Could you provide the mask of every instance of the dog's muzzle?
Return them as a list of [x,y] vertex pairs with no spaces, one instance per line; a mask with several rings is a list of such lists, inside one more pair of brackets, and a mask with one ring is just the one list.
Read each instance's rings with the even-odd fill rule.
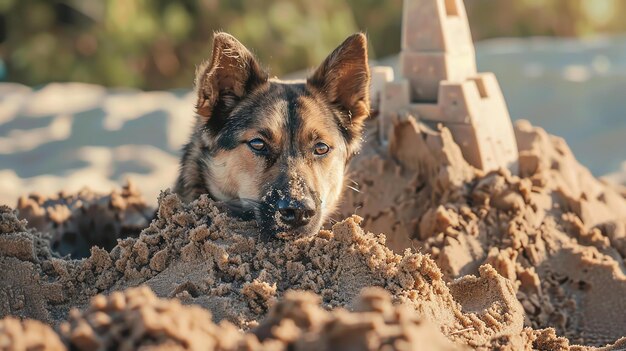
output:
[[278,189],[272,189],[267,196],[263,198],[258,212],[259,216],[259,223],[263,232],[267,239],[280,238],[284,239],[289,238],[294,238],[312,234],[319,229],[320,215],[320,209],[319,202],[314,201],[316,197],[308,192],[295,191],[286,187]]

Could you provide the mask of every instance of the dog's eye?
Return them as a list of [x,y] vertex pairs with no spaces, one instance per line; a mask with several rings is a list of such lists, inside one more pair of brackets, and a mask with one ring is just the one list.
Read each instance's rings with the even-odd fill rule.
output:
[[248,146],[255,151],[261,152],[266,150],[266,146],[265,142],[261,139],[260,138],[256,138],[254,139],[253,139],[248,142]]
[[327,154],[330,150],[330,148],[327,144],[320,142],[314,146],[314,154],[319,156]]

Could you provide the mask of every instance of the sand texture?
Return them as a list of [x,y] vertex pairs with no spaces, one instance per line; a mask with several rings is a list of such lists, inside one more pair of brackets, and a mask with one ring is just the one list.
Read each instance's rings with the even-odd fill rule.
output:
[[[364,291],[355,301],[352,312],[345,309],[337,309],[331,313],[321,307],[319,297],[309,292],[290,292],[273,307],[268,317],[262,324],[246,333],[241,332],[230,322],[213,323],[210,312],[198,306],[185,306],[175,299],[158,299],[148,287],[128,289],[124,292],[115,292],[108,297],[101,295],[94,297],[85,311],[81,312],[74,310],[68,320],[59,327],[59,336],[49,327],[37,321],[29,320],[23,322],[9,317],[0,323],[0,350],[5,339],[13,343],[15,349],[37,347],[41,350],[126,350],[149,349],[192,350],[377,350],[389,347],[396,349],[417,349],[428,351],[450,351],[463,349],[445,338],[432,324],[417,318],[411,308],[403,305],[392,305],[390,295],[384,290],[371,288]],[[67,348],[60,342],[61,337]]]
[[506,171],[482,174],[471,169],[460,157],[460,151],[446,130],[435,132],[409,117],[397,124],[390,142],[389,151],[373,150],[362,155],[363,161],[356,161],[351,174],[352,181],[359,186],[359,192],[348,192],[343,214],[353,213],[355,208],[364,219],[362,227],[375,233],[385,231],[389,245],[396,253],[408,248],[418,248],[420,252],[429,253],[442,271],[445,280],[450,281],[468,274],[476,274],[480,266],[488,263],[513,283],[516,295],[525,310],[525,324],[534,328],[555,327],[558,333],[576,343],[598,345],[609,343],[626,334],[626,279],[625,273],[626,241],[626,200],[618,191],[596,179],[578,163],[563,140],[523,121],[517,123],[515,128],[520,154],[520,176],[512,176]]
[[[220,212],[208,198],[204,197],[189,205],[182,204],[175,194],[164,193],[160,199],[159,216],[138,238],[124,239],[110,252],[94,247],[89,258],[80,261],[55,258],[45,247],[36,248],[29,242],[21,243],[19,239],[35,237],[9,212],[2,213],[12,232],[2,234],[7,242],[17,243],[4,252],[1,279],[11,282],[0,291],[7,296],[19,294],[20,306],[2,306],[2,313],[40,319],[52,323],[66,318],[70,307],[87,305],[87,297],[141,284],[148,285],[158,296],[179,298],[183,302],[201,305],[211,311],[215,321],[226,320],[241,328],[247,329],[257,327],[260,320],[287,290],[308,290],[319,294],[323,306],[327,308],[348,306],[363,287],[380,286],[390,293],[394,302],[403,303],[415,309],[415,318],[424,318],[434,322],[444,334],[449,334],[452,339],[483,346],[502,336],[519,334],[523,328],[522,307],[514,297],[512,285],[489,266],[482,267],[479,277],[467,277],[448,286],[434,262],[423,254],[407,252],[401,255],[395,254],[384,245],[384,237],[363,232],[358,225],[360,217],[351,217],[333,226],[333,231],[323,231],[317,236],[286,242],[275,241],[267,243],[256,239],[255,228],[233,221]],[[477,300],[466,294],[468,290],[481,288],[483,297]],[[20,268],[27,279],[11,279]],[[464,307],[458,300],[469,300],[470,307]]]
[[88,257],[91,246],[96,246],[110,250],[117,244],[117,239],[130,236],[137,236],[141,230],[148,226],[154,215],[154,209],[148,206],[133,182],[129,181],[122,189],[113,191],[109,194],[103,196],[86,189],[73,194],[62,192],[50,197],[45,197],[37,193],[19,197],[17,206],[21,218],[27,220],[28,226],[51,235],[50,246],[56,252],[62,255],[70,254],[74,258]]
[[[133,185],[101,197],[88,191],[49,198],[35,195],[21,199],[16,210],[0,207],[0,318],[0,348],[12,349],[27,332],[34,335],[28,342],[57,337],[70,349],[132,349],[143,348],[245,350],[294,350],[471,349],[548,350],[587,349],[571,345],[610,346],[605,350],[619,350],[626,341],[617,341],[626,334],[626,278],[624,271],[626,248],[626,200],[615,190],[597,180],[577,162],[563,141],[522,121],[515,126],[520,150],[520,176],[512,176],[505,171],[483,174],[468,166],[448,130],[434,130],[407,116],[394,127],[388,148],[370,143],[352,164],[351,187],[358,189],[347,194],[339,221],[316,236],[285,241],[262,242],[255,224],[229,219],[207,196],[186,205],[168,190],[161,193],[155,219],[148,225],[151,212]],[[100,240],[105,243],[120,238],[115,247],[82,249]],[[41,320],[56,332],[29,320],[20,323],[8,316]],[[62,255],[83,252],[83,260]]]

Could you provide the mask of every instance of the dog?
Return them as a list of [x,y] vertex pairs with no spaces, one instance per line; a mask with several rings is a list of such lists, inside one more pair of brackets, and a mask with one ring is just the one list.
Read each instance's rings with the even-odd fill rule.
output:
[[197,93],[196,120],[190,140],[183,149],[179,175],[174,190],[185,201],[190,201],[205,193],[215,200],[228,204],[233,213],[256,220],[266,238],[288,238],[315,234],[335,209],[341,196],[348,162],[360,148],[364,123],[370,112],[369,90],[370,78],[367,53],[367,41],[364,34],[358,33],[349,37],[329,55],[308,79],[300,81],[283,81],[269,77],[248,49],[231,35],[221,32],[214,34],[212,57],[197,68],[195,84]]

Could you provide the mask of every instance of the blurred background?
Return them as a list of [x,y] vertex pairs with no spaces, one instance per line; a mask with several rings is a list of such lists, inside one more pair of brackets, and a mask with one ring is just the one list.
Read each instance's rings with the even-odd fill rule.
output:
[[[371,56],[379,59],[399,52],[402,0],[263,0],[253,1],[229,0],[0,0],[0,32],[1,80],[37,85],[55,81],[71,81],[154,90],[158,89],[189,88],[195,65],[209,54],[212,31],[226,30],[250,47],[275,75],[279,76],[316,65],[349,34],[362,29],[368,33],[371,44]],[[597,34],[620,33],[626,31],[626,0],[465,0],[473,35],[475,41],[499,37],[555,36],[560,37],[589,37]]]
[[[274,76],[290,76],[319,64],[346,36],[359,30],[368,32],[371,59],[396,67],[400,43],[402,0],[180,0],[0,0],[0,83],[0,110],[0,203],[14,204],[17,195],[35,190],[46,192],[88,185],[104,191],[130,177],[140,181],[150,199],[174,180],[180,147],[187,137],[193,114],[193,98],[190,94],[196,65],[210,54],[212,32],[225,29],[251,49]],[[479,70],[496,72],[514,119],[524,118],[566,139],[579,160],[599,176],[614,173],[609,177],[620,182],[626,139],[626,0],[465,0],[476,49]],[[90,83],[63,85],[57,82]]]

